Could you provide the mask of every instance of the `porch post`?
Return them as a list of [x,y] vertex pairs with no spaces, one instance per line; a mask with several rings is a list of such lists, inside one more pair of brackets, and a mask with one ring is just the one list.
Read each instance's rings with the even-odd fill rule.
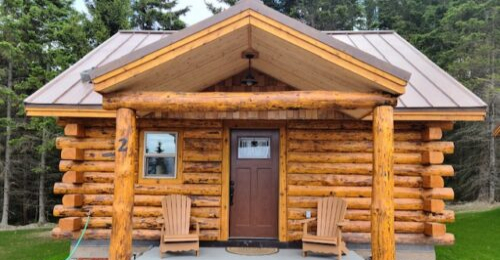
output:
[[132,247],[132,224],[134,197],[134,174],[136,169],[135,164],[135,160],[137,156],[137,137],[136,114],[134,110],[126,108],[118,108],[116,116],[115,158],[114,191],[112,213],[112,228],[110,241],[109,256],[109,260],[127,260],[131,259]]
[[373,260],[395,260],[395,255],[394,211],[394,198],[393,200],[394,180],[393,164],[394,138],[393,106],[375,106],[373,113],[373,171],[372,192],[371,215],[371,251]]

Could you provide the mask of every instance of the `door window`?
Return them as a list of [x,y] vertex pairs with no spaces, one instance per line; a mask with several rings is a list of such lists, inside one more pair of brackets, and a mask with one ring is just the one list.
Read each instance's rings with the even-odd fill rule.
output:
[[270,138],[260,137],[239,137],[238,140],[238,159],[270,159]]

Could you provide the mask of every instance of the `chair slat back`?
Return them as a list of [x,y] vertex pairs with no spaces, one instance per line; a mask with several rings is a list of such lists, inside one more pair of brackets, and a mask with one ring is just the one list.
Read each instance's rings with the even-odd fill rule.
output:
[[338,223],[344,220],[347,208],[347,202],[341,198],[331,197],[325,197],[318,200],[317,223],[317,235],[324,237],[336,237],[338,230]]
[[165,229],[166,235],[185,235],[189,234],[190,221],[191,209],[191,200],[189,197],[181,195],[171,195],[165,196],[162,200],[162,207]]

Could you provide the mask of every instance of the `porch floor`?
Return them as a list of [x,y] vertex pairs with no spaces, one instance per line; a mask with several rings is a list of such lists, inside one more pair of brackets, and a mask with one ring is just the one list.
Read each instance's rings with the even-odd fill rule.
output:
[[[276,260],[280,259],[295,260],[301,259],[302,260],[314,260],[337,259],[337,257],[329,255],[314,255],[310,254],[305,258],[302,257],[302,253],[300,249],[280,249],[278,253],[270,255],[258,256],[247,256],[228,253],[225,248],[203,247],[200,250],[200,256],[196,257],[193,253],[180,253],[164,255],[163,259],[170,259],[174,257],[183,260],[229,260],[237,258],[248,260]],[[160,258],[159,247],[154,247],[135,258],[138,260],[159,260]],[[348,254],[342,256],[342,260],[365,260],[363,258],[351,250]]]

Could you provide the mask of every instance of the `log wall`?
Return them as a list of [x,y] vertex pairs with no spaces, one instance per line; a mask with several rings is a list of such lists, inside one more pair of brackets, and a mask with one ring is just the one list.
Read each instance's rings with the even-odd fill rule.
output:
[[[134,238],[159,239],[159,232],[162,214],[161,209],[161,200],[163,196],[170,194],[183,194],[188,195],[193,199],[192,222],[199,221],[202,240],[218,240],[220,235],[222,140],[222,121],[201,121],[195,122],[181,120],[177,121],[173,120],[161,124],[151,120],[139,120],[139,130],[162,129],[166,131],[177,131],[180,145],[178,159],[179,168],[178,179],[174,180],[146,179],[136,178],[133,222]],[[55,206],[53,215],[64,219],[76,217],[82,228],[85,223],[88,211],[91,215],[89,229],[86,234],[87,238],[108,238],[110,234],[113,197],[114,153],[114,121],[71,120],[63,122],[65,126],[65,136],[57,138],[56,143],[57,148],[61,150],[60,170],[65,172],[62,182],[54,184],[54,193],[63,195],[63,204]],[[76,236],[78,232],[69,232],[58,227],[53,232],[55,236]]]
[[[311,211],[314,218],[316,211],[318,197],[331,195],[345,198],[348,203],[347,217],[349,221],[343,233],[347,241],[368,243],[370,236],[370,208],[371,198],[373,134],[371,122],[335,121],[290,121],[288,125],[287,156],[288,240],[300,240],[302,233],[301,220],[305,219],[306,211]],[[445,124],[436,126],[414,123],[395,123],[395,155],[395,187],[394,191],[395,205],[395,227],[397,242],[413,243],[448,244],[453,242],[453,236],[444,232],[433,234],[426,233],[426,227],[431,225],[444,227],[444,223],[454,221],[453,211],[444,210],[444,200],[453,200],[453,189],[443,187],[443,177],[454,175],[453,167],[443,164],[444,154],[453,153],[453,143],[440,141],[442,134],[442,127],[449,127]],[[440,205],[434,208],[428,205]]]
[[[332,195],[345,198],[348,203],[347,217],[350,221],[345,230],[345,240],[353,242],[369,242],[372,159],[372,133],[371,122],[340,120],[312,121],[297,120],[287,121],[286,134],[286,186],[287,208],[279,211],[286,215],[286,237],[288,241],[298,240],[302,236],[300,223],[309,209],[315,217],[317,198]],[[133,226],[135,239],[159,240],[161,210],[160,203],[162,196],[169,194],[187,194],[193,199],[193,219],[201,222],[201,240],[219,240],[221,236],[222,201],[223,139],[224,124],[222,120],[178,120],[138,119],[139,129],[160,129],[180,131],[179,140],[181,147],[178,159],[181,164],[181,181],[166,183],[144,183],[137,179],[135,189]],[[452,166],[443,165],[444,155],[453,152],[453,143],[441,141],[442,131],[449,129],[450,123],[395,123],[395,219],[396,241],[401,243],[434,244],[453,244],[453,235],[445,233],[445,223],[454,221],[454,212],[444,209],[444,200],[453,200],[453,189],[444,187],[443,177],[454,175]],[[71,222],[83,227],[88,211],[92,215],[86,237],[96,239],[108,238],[110,234],[113,195],[114,147],[114,120],[64,119],[60,122],[65,126],[65,136],[57,138],[56,145],[61,151],[60,171],[65,172],[62,182],[54,184],[54,193],[63,195],[61,204],[54,207],[54,216],[61,217],[63,222]],[[62,229],[61,225],[53,230],[54,236],[79,236],[79,230]]]

